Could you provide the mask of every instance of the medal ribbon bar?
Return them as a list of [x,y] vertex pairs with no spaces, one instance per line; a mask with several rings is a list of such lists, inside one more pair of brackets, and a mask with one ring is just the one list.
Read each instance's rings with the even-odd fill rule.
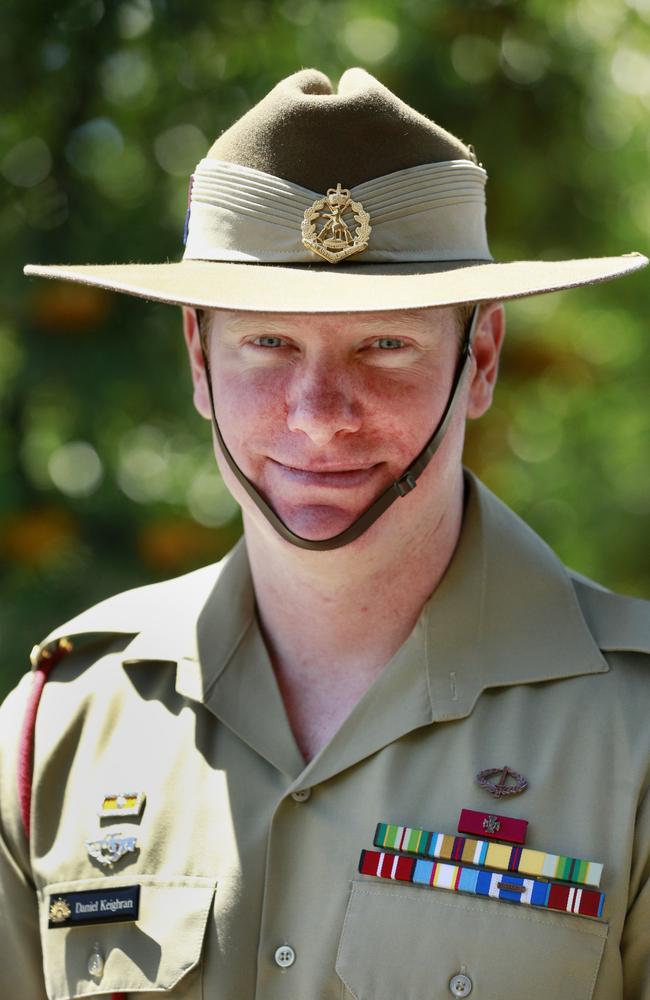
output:
[[420,857],[464,862],[475,865],[483,865],[506,872],[517,872],[521,874],[574,882],[583,885],[599,886],[603,868],[603,864],[565,856],[557,855],[525,847],[468,838],[395,825],[378,823],[373,846],[414,853]]
[[504,901],[554,910],[587,917],[601,917],[605,898],[605,894],[598,891],[493,872],[481,869],[415,858],[397,854],[364,850],[360,853],[359,872],[364,875],[400,881],[428,887],[494,898]]

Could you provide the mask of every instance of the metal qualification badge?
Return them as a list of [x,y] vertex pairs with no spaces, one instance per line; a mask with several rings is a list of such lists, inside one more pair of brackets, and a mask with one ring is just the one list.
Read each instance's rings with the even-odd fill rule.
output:
[[100,840],[86,842],[86,848],[89,856],[104,866],[111,867],[128,853],[137,851],[139,847],[136,836],[126,835],[117,832],[108,834]]

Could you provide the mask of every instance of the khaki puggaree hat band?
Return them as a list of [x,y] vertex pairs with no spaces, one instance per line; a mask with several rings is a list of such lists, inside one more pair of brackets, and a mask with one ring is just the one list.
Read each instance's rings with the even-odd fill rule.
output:
[[[364,262],[398,262],[422,260],[491,260],[485,228],[485,170],[467,160],[454,160],[408,168],[350,188],[351,200],[362,203],[372,222],[372,238],[363,254]],[[192,179],[184,259],[280,263],[313,263],[314,255],[301,238],[301,227],[305,213],[322,194],[259,171],[206,159],[199,164]]]
[[328,78],[317,70],[303,70],[280,82],[265,98],[218,138],[191,178],[185,254],[179,263],[94,265],[27,266],[25,273],[81,282],[165,302],[217,308],[286,312],[347,312],[413,308],[519,297],[606,280],[643,267],[648,260],[641,254],[562,261],[493,262],[488,246],[485,225],[485,173],[470,147],[404,103],[363,69],[350,69],[342,75],[336,94]]

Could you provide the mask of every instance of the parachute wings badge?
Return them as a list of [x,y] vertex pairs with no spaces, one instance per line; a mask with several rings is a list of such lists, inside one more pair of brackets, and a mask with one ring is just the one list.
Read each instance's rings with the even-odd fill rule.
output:
[[135,836],[126,836],[120,833],[108,833],[102,840],[85,842],[88,855],[101,865],[111,867],[121,859],[125,854],[139,850],[139,845]]

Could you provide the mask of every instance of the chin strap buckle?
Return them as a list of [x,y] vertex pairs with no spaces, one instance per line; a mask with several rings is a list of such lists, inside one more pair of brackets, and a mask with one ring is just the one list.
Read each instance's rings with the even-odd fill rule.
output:
[[396,491],[401,498],[411,492],[416,487],[417,482],[412,472],[408,471],[394,484]]

